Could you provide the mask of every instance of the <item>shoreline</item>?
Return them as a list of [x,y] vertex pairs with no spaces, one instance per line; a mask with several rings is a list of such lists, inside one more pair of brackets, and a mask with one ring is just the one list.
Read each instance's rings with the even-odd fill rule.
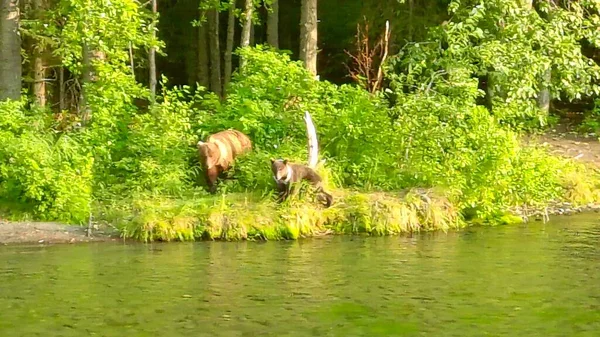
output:
[[[223,209],[223,204],[205,204],[204,210],[178,213],[183,209],[175,203],[158,206],[171,216],[162,217],[145,207],[157,205],[141,203],[131,207],[135,208],[134,217],[127,219],[121,218],[106,219],[94,225],[91,238],[87,236],[87,226],[68,225],[56,222],[10,221],[0,218],[0,245],[17,244],[46,244],[125,241],[144,242],[142,233],[135,234],[135,230],[147,230],[152,234],[159,230],[168,230],[161,234],[171,239],[157,241],[178,241],[177,236],[184,235],[186,241],[227,240],[232,241],[294,239],[300,237],[314,237],[330,235],[353,235],[365,233],[369,235],[394,235],[406,232],[458,229],[482,224],[475,220],[458,224],[452,206],[442,199],[417,196],[421,201],[416,204],[400,199],[390,199],[374,193],[350,197],[337,215],[333,209],[319,211],[312,207],[299,207],[280,213],[270,205],[248,203],[247,196],[238,197],[237,203],[232,199],[231,210]],[[561,124],[555,129],[541,135],[528,135],[524,140],[526,144],[536,143],[545,147],[553,154],[585,163],[595,169],[600,169],[600,141],[572,133]],[[546,221],[564,216],[600,213],[600,204],[589,204],[576,206],[568,202],[551,201],[545,207],[513,207],[507,210],[506,223]],[[122,223],[142,222],[130,227],[122,226],[118,229],[106,223]],[[443,226],[431,226],[430,219],[439,219],[439,216],[449,216],[441,221]],[[252,209],[257,212],[246,219],[234,212],[247,213]],[[406,221],[397,217],[388,217],[391,212],[410,218]],[[265,212],[275,213],[271,220],[260,215]],[[194,205],[193,200],[183,200],[183,204]],[[373,231],[373,227],[381,227],[380,231]],[[197,235],[196,231],[203,231],[202,235]],[[393,222],[407,222],[399,225]],[[216,206],[221,209],[209,210]]]
[[[141,240],[124,239],[117,230],[105,226],[93,228],[91,237],[87,237],[87,226],[69,225],[55,222],[17,221],[0,220],[0,245],[5,246],[12,245],[34,244],[41,245],[72,244],[125,241],[142,242]],[[530,210],[527,219],[514,212],[510,214],[523,220],[519,223],[527,223],[544,222],[572,216],[587,215],[600,212],[600,205],[576,207],[562,211],[562,208],[548,208],[548,218],[545,220],[545,212],[541,210]],[[302,238],[314,238],[333,235],[362,235],[364,234],[338,233],[330,229],[319,232],[315,232],[311,235]],[[447,229],[458,231],[463,228],[482,225],[476,222],[470,222],[464,227]],[[228,241],[217,239],[200,239],[195,242],[210,241]],[[379,235],[380,236],[390,236],[406,234],[402,233]],[[439,231],[442,229],[435,229],[432,231]],[[244,241],[253,241],[248,239]]]
[[120,237],[118,232],[109,228],[97,228],[92,230],[92,235],[87,237],[87,227],[84,226],[70,225],[54,222],[18,221],[11,221],[0,219],[0,245],[38,244],[42,245],[57,244],[69,244],[99,242],[107,242],[119,240],[124,240]]

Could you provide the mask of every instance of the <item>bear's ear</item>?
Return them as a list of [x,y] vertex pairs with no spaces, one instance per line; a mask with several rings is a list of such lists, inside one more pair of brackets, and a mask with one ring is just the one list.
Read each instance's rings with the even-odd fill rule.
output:
[[274,158],[270,158],[271,163],[273,164],[275,161],[275,159]]
[[287,159],[284,159],[283,162],[284,165],[287,165],[288,161]]
[[198,141],[197,146],[198,148],[199,146],[199,148],[204,146],[206,144],[202,141]]

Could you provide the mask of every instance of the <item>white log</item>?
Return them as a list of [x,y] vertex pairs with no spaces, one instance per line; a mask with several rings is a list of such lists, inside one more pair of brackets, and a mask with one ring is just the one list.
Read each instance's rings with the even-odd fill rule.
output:
[[317,166],[318,160],[318,144],[315,126],[310,115],[308,111],[305,111],[304,119],[306,124],[307,131],[308,145],[308,167],[313,168],[313,169]]

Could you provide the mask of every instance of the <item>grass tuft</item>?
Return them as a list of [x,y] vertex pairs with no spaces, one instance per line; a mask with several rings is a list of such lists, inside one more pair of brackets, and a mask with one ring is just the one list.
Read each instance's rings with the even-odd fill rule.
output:
[[335,203],[331,208],[325,208],[311,198],[295,197],[281,205],[275,203],[270,196],[264,197],[250,193],[235,193],[217,196],[193,196],[180,199],[172,199],[142,196],[126,203],[118,202],[119,205],[127,204],[126,209],[110,206],[104,207],[103,219],[120,229],[123,236],[144,241],[165,241],[220,240],[228,241],[247,240],[294,240],[299,238],[317,236],[325,233],[344,234],[391,235],[426,230],[447,230],[451,228],[460,228],[464,223],[460,215],[446,198],[429,190],[411,190],[403,195],[387,193],[365,193],[338,190],[334,192]]

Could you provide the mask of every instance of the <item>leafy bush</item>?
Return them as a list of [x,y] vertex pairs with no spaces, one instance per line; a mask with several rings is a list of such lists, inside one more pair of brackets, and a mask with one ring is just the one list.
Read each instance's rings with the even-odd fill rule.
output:
[[398,84],[402,84],[404,91],[436,91],[452,97],[458,97],[462,91],[462,84],[474,78],[486,79],[488,106],[499,122],[522,130],[546,125],[547,112],[538,107],[537,100],[540,93],[546,91],[556,99],[575,99],[600,93],[597,81],[600,77],[600,68],[594,61],[583,54],[581,45],[588,44],[598,46],[600,41],[595,22],[597,22],[597,4],[590,2],[580,3],[576,6],[553,6],[546,2],[541,2],[532,7],[520,1],[506,0],[492,0],[482,2],[451,0],[447,8],[453,17],[441,25],[430,29],[426,41],[407,45],[402,52],[392,58],[390,65],[393,70],[387,74]]
[[265,178],[269,171],[269,163],[263,160],[269,156],[282,157],[305,163],[307,158],[307,147],[306,128],[303,120],[304,112],[309,111],[316,125],[322,158],[327,159],[328,167],[346,185],[367,187],[384,186],[389,176],[385,171],[395,166],[394,154],[380,144],[392,136],[393,131],[385,102],[361,89],[350,85],[337,86],[328,82],[315,80],[300,62],[290,61],[289,56],[260,46],[238,50],[240,55],[248,60],[248,66],[234,76],[226,101],[207,121],[203,127],[203,134],[233,127],[249,135],[258,151],[263,151],[260,161],[265,163],[262,167],[256,166],[244,171],[259,174],[262,178],[252,179],[246,176],[247,188],[264,188]]
[[[193,170],[195,163],[191,159],[196,157],[195,146],[197,139],[194,132],[205,118],[205,113],[196,107],[204,100],[197,91],[193,91],[188,87],[164,89],[155,104],[151,105],[148,111],[139,110],[133,103],[134,95],[124,97],[119,93],[109,91],[95,92],[92,102],[101,107],[95,110],[93,123],[82,136],[84,142],[95,155],[97,159],[95,167],[95,194],[101,198],[124,194],[139,193],[144,191],[172,194],[180,193],[191,185],[197,170]],[[163,89],[166,82],[163,78]]]
[[11,203],[18,201],[24,210],[31,212],[38,218],[71,222],[81,222],[86,220],[89,215],[92,189],[92,157],[82,152],[81,144],[67,135],[56,136],[51,132],[40,128],[34,121],[36,116],[28,116],[24,111],[22,103],[6,102],[0,104],[0,152],[0,201]]

